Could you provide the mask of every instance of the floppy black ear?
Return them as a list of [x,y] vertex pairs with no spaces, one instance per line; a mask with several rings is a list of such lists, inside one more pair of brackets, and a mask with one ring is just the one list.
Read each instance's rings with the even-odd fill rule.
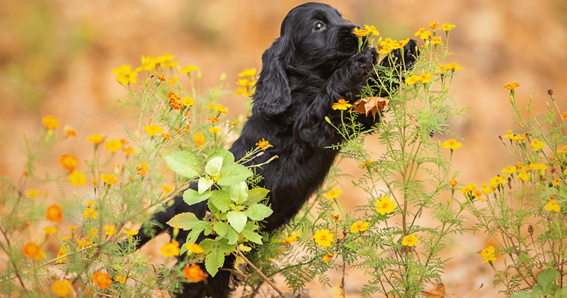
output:
[[291,104],[291,91],[289,85],[288,78],[283,66],[290,62],[288,58],[293,51],[293,45],[286,36],[282,36],[273,43],[270,48],[265,51],[262,56],[263,67],[257,84],[254,96],[254,102],[253,113],[259,113],[266,119],[283,113]]

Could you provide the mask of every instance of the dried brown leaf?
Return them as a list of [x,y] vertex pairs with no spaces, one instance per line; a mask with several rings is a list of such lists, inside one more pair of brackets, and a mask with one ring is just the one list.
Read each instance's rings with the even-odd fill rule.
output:
[[353,104],[353,110],[361,114],[365,114],[367,117],[369,113],[372,113],[375,122],[376,114],[385,110],[388,105],[390,101],[389,99],[378,97],[368,97],[360,99]]
[[443,283],[439,280],[438,279],[434,279],[424,283],[424,288],[425,289],[420,292],[429,298],[444,298],[445,294],[445,287]]

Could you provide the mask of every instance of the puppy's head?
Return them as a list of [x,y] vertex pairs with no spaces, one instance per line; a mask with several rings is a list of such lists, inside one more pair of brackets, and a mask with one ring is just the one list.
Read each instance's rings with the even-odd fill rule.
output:
[[292,9],[284,19],[281,28],[280,36],[262,56],[263,68],[256,86],[256,93],[254,97],[254,113],[258,112],[267,119],[282,113],[288,108],[291,103],[290,88],[286,69],[301,74],[315,75],[323,79],[327,78],[351,56],[357,52],[358,44],[358,38],[352,33],[357,26],[346,22],[335,8],[321,3],[306,3]]

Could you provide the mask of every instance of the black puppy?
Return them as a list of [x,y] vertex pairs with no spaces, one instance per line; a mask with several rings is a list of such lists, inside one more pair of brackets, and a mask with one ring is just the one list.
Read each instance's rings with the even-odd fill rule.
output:
[[[282,22],[281,35],[262,56],[263,67],[256,86],[252,114],[244,126],[240,138],[235,142],[230,150],[237,160],[255,147],[257,142],[262,139],[268,140],[273,147],[266,150],[265,154],[254,160],[253,163],[263,163],[275,155],[280,156],[257,171],[265,179],[259,184],[270,191],[269,202],[274,212],[265,222],[265,231],[274,231],[292,219],[308,199],[322,184],[339,152],[325,147],[344,141],[335,129],[324,119],[328,116],[332,123],[338,126],[340,122],[340,111],[332,110],[332,105],[342,98],[353,103],[374,71],[377,60],[376,50],[365,47],[358,53],[359,39],[352,33],[357,26],[346,22],[335,9],[325,4],[315,3],[306,3],[291,10]],[[187,283],[179,297],[228,297],[230,293],[229,285],[230,271],[220,270],[214,278],[209,278],[206,285],[202,282],[193,284]],[[179,195],[170,207],[154,215],[153,221],[157,223],[156,234],[169,230],[166,222],[178,213],[191,212],[203,219],[207,210],[207,201],[189,207]],[[415,40],[406,44],[404,60],[408,68],[414,60]],[[379,119],[360,115],[357,120],[367,129],[371,128]],[[137,237],[139,248],[152,238],[141,231]],[[185,243],[188,231],[181,231],[176,239],[181,245]],[[233,259],[227,258],[224,267],[229,268]],[[402,61],[399,50],[392,54]]]

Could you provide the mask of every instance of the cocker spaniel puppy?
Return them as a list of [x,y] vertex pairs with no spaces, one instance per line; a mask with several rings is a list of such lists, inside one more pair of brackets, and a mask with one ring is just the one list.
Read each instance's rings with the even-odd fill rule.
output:
[[[324,120],[327,116],[337,127],[340,123],[340,111],[332,110],[332,105],[341,98],[351,102],[355,101],[377,65],[377,54],[374,48],[365,47],[358,53],[359,39],[352,33],[357,26],[345,21],[336,9],[322,3],[307,3],[292,9],[283,21],[280,36],[262,56],[263,67],[255,90],[252,113],[243,128],[242,133],[230,150],[237,160],[255,147],[260,138],[268,140],[274,146],[266,150],[265,154],[255,159],[253,163],[262,163],[277,154],[279,158],[257,170],[264,178],[260,186],[270,190],[269,202],[274,212],[265,222],[265,231],[274,231],[291,220],[309,198],[322,184],[339,152],[325,147],[344,141],[338,132]],[[208,278],[207,283],[187,283],[177,297],[228,297],[230,293],[229,285],[230,271],[220,270],[214,278]],[[164,211],[155,214],[153,220],[158,223],[156,235],[168,229],[166,222],[178,213],[191,212],[203,219],[207,210],[207,201],[190,206],[179,196],[174,199],[174,203]],[[414,60],[416,42],[411,40],[406,46],[404,60],[408,68]],[[361,115],[356,119],[368,130],[380,119]],[[139,248],[152,238],[141,231],[137,237]],[[188,232],[181,230],[176,239],[182,246],[185,242]],[[227,258],[224,267],[230,268],[233,259]],[[401,59],[399,50],[392,54]],[[205,238],[202,234],[199,242]],[[383,65],[390,66],[385,61]]]

